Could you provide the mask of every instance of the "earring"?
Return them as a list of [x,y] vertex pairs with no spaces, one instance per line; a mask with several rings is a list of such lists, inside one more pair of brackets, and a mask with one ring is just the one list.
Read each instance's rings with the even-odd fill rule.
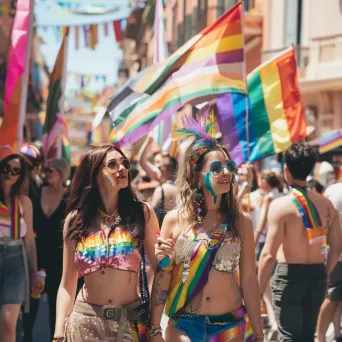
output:
[[204,195],[202,189],[203,188],[197,188],[197,191],[195,195],[196,211],[197,217],[197,221],[199,226],[202,226],[203,211]]

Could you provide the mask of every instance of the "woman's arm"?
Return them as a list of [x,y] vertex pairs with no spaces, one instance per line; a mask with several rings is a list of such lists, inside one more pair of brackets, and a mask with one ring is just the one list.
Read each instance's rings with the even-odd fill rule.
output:
[[23,218],[26,224],[27,230],[26,234],[23,239],[27,255],[28,262],[30,274],[33,276],[37,273],[37,261],[36,246],[34,238],[33,225],[33,216],[32,203],[30,199],[26,196],[21,196],[21,203],[23,210]]
[[[165,304],[167,299],[172,278],[172,269],[163,269],[158,266],[154,279],[152,290],[152,297],[151,301],[152,306],[151,315],[151,326],[160,326],[160,324]],[[173,263],[174,245],[172,237],[172,233],[177,223],[178,215],[178,210],[172,210],[165,216],[162,227],[161,232],[161,236],[158,240],[158,244],[156,244],[156,254],[159,261],[163,259],[167,256],[170,256],[171,264]]]
[[151,205],[146,202],[144,202],[146,205],[144,209],[145,219],[145,242],[144,240],[145,251],[149,264],[149,265],[155,273],[158,262],[154,251],[154,247],[157,241],[157,237],[160,233],[159,225],[158,220],[154,211]]
[[257,278],[255,263],[255,254],[253,234],[253,225],[250,217],[245,214],[241,214],[239,222],[241,229],[241,240],[242,244],[239,267],[242,293],[254,334],[263,334],[261,318],[261,311],[259,286]]
[[66,318],[70,315],[74,301],[76,293],[78,274],[76,265],[74,261],[74,242],[66,237],[68,232],[71,218],[71,213],[66,218],[63,230],[64,239],[63,250],[63,270],[62,277],[57,296],[56,322],[54,335],[56,338],[64,336],[65,324]]
[[156,181],[160,181],[161,175],[161,173],[159,169],[148,160],[149,155],[148,151],[150,146],[153,141],[152,137],[148,135],[145,141],[141,147],[139,151],[137,159],[138,159],[138,162],[144,170],[146,172],[147,176]]
[[270,205],[272,201],[272,198],[269,196],[267,196],[264,201],[264,209],[262,217],[261,217],[258,225],[254,235],[255,245],[255,247],[258,243],[261,235],[264,231],[266,226],[268,213]]

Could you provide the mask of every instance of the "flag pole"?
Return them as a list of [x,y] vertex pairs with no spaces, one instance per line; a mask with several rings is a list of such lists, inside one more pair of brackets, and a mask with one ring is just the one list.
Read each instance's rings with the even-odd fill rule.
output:
[[[246,133],[247,155],[247,167],[249,167],[250,163],[250,152],[249,121],[248,99],[248,84],[247,80],[246,61],[245,40],[244,29],[245,31],[245,13],[244,2],[242,2],[242,19],[243,41],[243,52],[244,56],[243,69],[243,75],[246,88],[245,105],[246,111],[245,115],[246,125]],[[247,198],[247,210],[249,214],[250,212],[251,205],[250,200],[250,193],[249,191]],[[248,174],[248,169],[247,172]]]
[[18,129],[16,143],[16,150],[19,151],[22,144],[23,138],[23,129],[25,121],[26,114],[27,100],[28,84],[29,80],[30,62],[32,41],[33,32],[34,6],[34,0],[30,0],[29,28],[28,32],[26,52],[25,59],[25,66],[23,74],[22,81],[21,89],[19,110]]
[[[65,27],[63,28],[63,32],[64,34],[63,39],[65,39],[64,46],[64,61],[62,78],[61,83],[61,97],[59,103],[59,114],[62,119],[64,117],[65,101],[66,78],[67,74],[67,65],[68,49],[69,31],[69,27]],[[62,151],[63,141],[62,137],[63,125],[60,125],[59,132],[57,136],[57,140],[56,144],[57,148],[57,158],[62,158]]]

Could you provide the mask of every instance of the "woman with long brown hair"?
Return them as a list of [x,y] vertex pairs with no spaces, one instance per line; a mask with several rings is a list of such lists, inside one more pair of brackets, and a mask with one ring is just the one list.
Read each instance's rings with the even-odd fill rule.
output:
[[[64,247],[63,274],[57,298],[57,314],[55,336],[56,341],[63,341],[65,335],[67,342],[96,341],[147,341],[147,330],[149,295],[147,283],[145,252],[150,267],[155,268],[157,263],[154,253],[154,246],[159,229],[157,219],[152,208],[147,204],[138,200],[131,187],[130,163],[120,149],[108,144],[94,148],[85,155],[76,171],[71,184],[70,195],[64,229]],[[74,304],[77,282],[77,277],[84,277],[85,284],[79,293]]]
[[0,160],[0,274],[0,341],[14,342],[16,337],[16,327],[21,305],[25,302],[25,308],[28,309],[30,295],[29,290],[29,283],[36,293],[43,291],[43,281],[38,277],[37,270],[36,250],[32,225],[32,203],[28,197],[22,194],[25,177],[25,162],[21,156],[17,154],[11,154]]
[[[152,309],[150,335],[153,342],[163,340],[160,322],[163,310],[170,319],[165,335],[165,341],[172,342],[243,341],[246,328],[244,300],[254,333],[254,341],[263,341],[258,286],[254,258],[253,230],[251,220],[247,215],[240,211],[236,195],[236,183],[233,177],[237,167],[225,148],[218,144],[210,132],[211,124],[207,123],[203,126],[193,119],[179,133],[190,142],[179,165],[176,181],[179,191],[179,208],[170,212],[166,215],[156,249],[159,266],[154,279],[152,294]],[[237,278],[237,270],[239,266],[240,286]]]

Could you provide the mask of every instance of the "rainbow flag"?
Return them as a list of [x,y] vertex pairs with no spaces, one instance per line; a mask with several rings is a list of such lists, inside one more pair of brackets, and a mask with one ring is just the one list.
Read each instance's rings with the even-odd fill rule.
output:
[[56,143],[56,139],[61,133],[59,129],[60,125],[64,123],[60,113],[64,105],[59,102],[61,102],[63,86],[63,78],[65,75],[65,71],[67,40],[68,35],[69,31],[68,28],[65,28],[62,43],[56,59],[53,71],[51,75],[49,88],[49,92],[47,102],[46,114],[43,128],[44,138],[44,147],[45,159],[48,160],[48,155],[52,145]]
[[[306,136],[306,124],[304,119],[297,78],[297,69],[294,49],[290,48],[261,65],[248,75],[248,98],[240,94],[227,94],[216,100],[218,121],[224,142],[229,145],[229,149],[232,157],[238,165],[249,161],[253,162],[268,156],[285,151],[292,143],[303,140]],[[249,142],[246,137],[246,105],[248,101],[248,112]],[[248,141],[250,150],[250,158],[248,158]]]
[[244,40],[242,26],[243,4],[240,2],[222,16],[214,23],[195,36],[169,57],[160,63],[149,67],[128,81],[112,100],[108,107],[108,111],[112,118],[115,128],[111,134],[111,141],[123,145],[132,143],[139,139],[162,121],[170,116],[187,103],[197,104],[215,98],[219,95],[231,92],[245,94],[246,88],[243,75],[244,59]]
[[322,135],[320,139],[319,149],[319,153],[323,154],[336,148],[342,145],[342,130],[333,130]]
[[21,96],[24,91],[23,83],[27,89],[28,81],[23,79],[25,69],[29,60],[27,56],[29,40],[29,31],[30,19],[33,14],[31,10],[31,0],[18,0],[16,7],[16,12],[13,24],[8,59],[6,80],[5,83],[5,94],[4,115],[0,130],[0,146],[9,145],[14,151],[20,149],[20,146],[16,146],[16,142],[18,135],[18,130],[21,113],[22,111],[26,112],[26,104],[20,108]]

